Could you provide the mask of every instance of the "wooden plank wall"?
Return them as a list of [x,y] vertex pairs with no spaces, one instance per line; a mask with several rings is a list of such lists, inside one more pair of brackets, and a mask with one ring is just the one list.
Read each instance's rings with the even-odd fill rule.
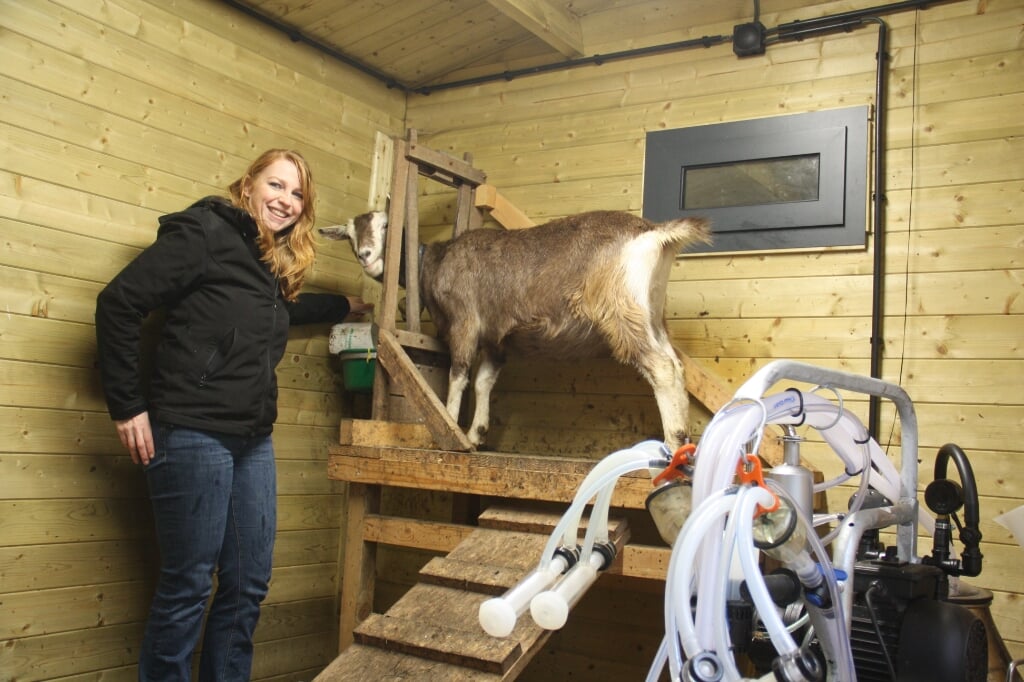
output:
[[[0,255],[5,314],[0,317],[0,603],[0,670],[4,679],[131,680],[155,562],[143,478],[122,453],[98,392],[92,322],[95,294],[116,271],[153,238],[156,216],[225,186],[255,153],[269,146],[295,146],[308,156],[321,183],[320,222],[335,222],[365,208],[375,135],[417,127],[425,144],[459,154],[469,150],[492,183],[536,221],[593,208],[641,209],[644,132],[650,130],[873,103],[876,33],[872,29],[771,47],[766,56],[737,60],[726,45],[405,98],[213,2],[202,0],[0,0]],[[955,440],[970,453],[983,491],[985,572],[972,582],[993,589],[996,621],[1017,656],[1024,655],[1019,550],[990,518],[1024,502],[1021,445],[1021,200],[1024,182],[1020,27],[1024,18],[1021,0],[969,0],[886,17],[892,31],[887,177],[886,377],[905,386],[918,403],[925,472],[938,445]],[[669,298],[675,341],[734,384],[774,357],[794,358],[867,373],[871,256],[856,252],[706,257],[679,260]],[[256,678],[271,680],[307,679],[334,656],[342,491],[324,476],[325,449],[351,405],[338,395],[323,328],[294,333],[279,372],[282,388],[279,428],[280,525],[273,585],[257,637]],[[611,449],[659,431],[647,385],[630,372],[601,361],[572,367],[517,362],[505,371],[495,400],[493,445],[503,450],[604,455]],[[631,637],[657,617],[657,598],[637,600],[631,586],[614,585],[609,596],[586,607],[586,638],[567,631],[531,679],[569,679],[611,650],[605,611],[629,623]],[[625,26],[596,11],[582,21],[586,42],[602,52],[731,32],[732,24],[696,26],[662,0],[634,0],[636,21]],[[356,293],[362,282],[346,244],[324,245],[312,288]],[[868,0],[841,0],[780,12],[763,2],[766,26],[872,5]],[[451,218],[451,196],[426,195],[422,213],[439,224]],[[604,666],[622,680],[649,661],[648,638],[634,647],[636,661]],[[446,504],[411,497],[390,504],[431,515]],[[381,562],[396,585],[412,580],[408,560]],[[806,450],[823,468],[830,468],[812,442]],[[887,405],[882,425],[899,437]]]
[[[224,189],[260,151],[270,147],[295,147],[306,155],[320,184],[319,223],[337,222],[365,209],[375,133],[402,134],[405,98],[217,2],[140,0],[0,0],[0,266],[4,309],[0,319],[0,615],[0,680],[132,680],[156,566],[144,478],[123,452],[104,407],[95,372],[94,303],[101,286],[154,237],[157,216]],[[275,432],[279,479],[279,527],[272,585],[257,635],[254,677],[265,680],[308,680],[335,656],[343,487],[326,479],[326,452],[351,404],[339,392],[336,367],[328,356],[325,327],[293,331],[280,369],[280,418]],[[358,294],[361,276],[346,244],[322,245],[310,289]]]
[[[1024,194],[1024,86],[1020,32],[1024,11],[1021,0],[969,0],[886,16],[890,32],[886,153],[885,378],[903,385],[915,401],[920,421],[922,482],[929,482],[936,449],[952,440],[969,452],[982,493],[985,572],[968,582],[993,590],[995,621],[1017,657],[1024,655],[1024,614],[1020,567],[1021,550],[991,518],[1024,502],[1021,385],[1024,378],[1022,268],[1022,198]],[[876,26],[770,47],[765,56],[738,60],[727,44],[439,92],[409,99],[408,121],[426,145],[460,154],[469,150],[492,184],[536,221],[592,209],[641,210],[645,131],[874,103]],[[868,374],[872,268],[870,251],[709,256],[680,259],[673,270],[668,310],[674,341],[734,385],[773,358],[791,358]],[[587,365],[580,371],[519,363],[505,370],[494,401],[491,446],[504,451],[578,452],[597,457],[658,427],[645,384],[609,365]],[[631,47],[732,32],[731,25],[686,26],[691,16],[654,0],[631,3],[638,17],[633,26],[607,21],[600,12],[582,18],[585,43],[604,54]],[[761,19],[768,26],[876,5],[867,0],[852,0],[777,12],[763,2]],[[424,196],[423,222],[451,223],[450,193]],[[883,440],[899,443],[893,410],[885,404],[882,414]],[[837,469],[812,442],[804,450],[828,473]],[[865,402],[850,402],[866,422]]]

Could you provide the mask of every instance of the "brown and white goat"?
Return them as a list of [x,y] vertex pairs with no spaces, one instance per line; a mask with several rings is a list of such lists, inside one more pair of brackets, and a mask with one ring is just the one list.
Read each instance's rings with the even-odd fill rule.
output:
[[[483,443],[489,426],[489,396],[508,352],[547,359],[571,359],[609,354],[621,363],[635,366],[652,386],[661,417],[666,442],[673,450],[687,437],[688,403],[681,361],[670,342],[664,318],[667,284],[673,259],[682,247],[710,239],[706,221],[692,218],[656,224],[626,212],[602,211],[574,215],[524,230],[481,229],[468,231],[454,240],[426,245],[421,254],[420,289],[424,304],[452,355],[446,408],[456,421],[471,367],[479,354],[480,360],[474,382],[476,410],[467,435],[475,446]],[[348,224],[321,229],[320,233],[331,239],[349,239],[364,270],[375,279],[382,276],[387,215],[380,211],[354,217]]]

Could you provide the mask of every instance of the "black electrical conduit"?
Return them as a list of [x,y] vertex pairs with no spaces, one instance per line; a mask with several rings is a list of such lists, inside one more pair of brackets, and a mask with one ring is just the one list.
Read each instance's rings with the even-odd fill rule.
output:
[[[848,31],[868,23],[878,23],[878,39],[876,55],[876,64],[873,148],[874,152],[872,206],[872,223],[874,231],[870,344],[870,377],[880,379],[884,340],[885,224],[886,185],[884,135],[886,127],[887,95],[886,81],[888,57],[888,25],[869,10],[846,12],[830,18],[794,22],[780,26],[769,32],[777,35],[779,40],[798,40],[808,36],[840,31]],[[880,420],[880,397],[872,394],[869,398],[868,431],[870,436],[879,442]],[[927,3],[904,2],[886,7],[914,7]]]
[[[878,38],[876,58],[875,96],[873,138],[874,155],[872,201],[872,225],[874,230],[870,346],[870,377],[881,379],[881,364],[884,347],[884,330],[885,231],[884,227],[886,190],[884,135],[886,123],[887,99],[886,81],[888,53],[888,26],[880,17],[851,12],[831,23],[818,20],[811,22],[796,22],[779,26],[776,30],[779,40],[800,39],[807,36],[839,31],[848,31],[869,22],[878,24]],[[868,430],[870,436],[879,442],[880,396],[871,395],[869,399]]]
[[[885,192],[886,186],[884,137],[887,106],[886,87],[888,35],[888,26],[880,17],[869,17],[864,20],[878,22],[878,35],[875,103],[874,156],[873,225],[874,229],[873,252],[873,276],[870,345],[870,376],[880,379],[884,340],[883,326],[884,316],[885,236],[885,206],[887,199]],[[880,444],[880,397],[872,394],[869,398],[868,433]]]
[[[699,47],[706,48],[732,41],[732,36],[724,35],[710,36],[664,44],[573,59],[530,67],[499,72],[483,76],[433,85],[413,86],[403,84],[395,78],[371,67],[303,33],[297,28],[263,13],[240,0],[220,0],[225,4],[287,35],[291,41],[306,44],[380,81],[388,87],[407,93],[426,95],[439,91],[504,80],[508,81],[519,77],[573,68],[584,65],[600,65],[607,62]],[[800,20],[781,25],[767,32],[779,35],[779,40],[800,39],[814,33],[838,30],[835,26],[838,22],[854,22],[858,19],[912,9],[923,9],[931,5],[947,3],[959,0],[904,0],[904,1],[807,20]]]
[[303,33],[299,29],[265,14],[238,0],[220,0],[225,4],[287,35],[292,42],[301,42],[383,83],[389,88],[399,89],[403,92],[411,92],[412,90],[399,82],[394,78],[363,63]]
[[[913,9],[924,9],[931,5],[948,3],[956,0],[906,0],[899,2],[806,20],[797,20],[766,30],[766,35],[774,36],[773,42],[799,40],[816,35],[851,30],[867,23],[877,23],[879,27],[876,61],[876,89],[875,93],[873,221],[874,233],[873,258],[873,281],[870,344],[870,377],[881,378],[881,361],[884,348],[883,325],[885,238],[884,222],[885,186],[884,145],[888,30],[888,26],[878,15]],[[569,60],[429,86],[411,87],[307,36],[293,27],[261,13],[237,0],[221,1],[248,15],[285,33],[294,42],[302,42],[402,92],[426,95],[436,91],[475,85],[591,64],[598,65],[611,61],[698,47],[706,48],[731,41],[731,36],[705,36],[701,38]],[[868,431],[875,440],[879,441],[880,401],[879,396],[870,396]]]

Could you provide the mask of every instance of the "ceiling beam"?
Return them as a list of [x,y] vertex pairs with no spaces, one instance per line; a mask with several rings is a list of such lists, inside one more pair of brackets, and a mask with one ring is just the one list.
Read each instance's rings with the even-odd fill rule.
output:
[[489,4],[568,58],[580,57],[584,54],[581,28],[579,18],[557,6],[550,0],[487,0]]

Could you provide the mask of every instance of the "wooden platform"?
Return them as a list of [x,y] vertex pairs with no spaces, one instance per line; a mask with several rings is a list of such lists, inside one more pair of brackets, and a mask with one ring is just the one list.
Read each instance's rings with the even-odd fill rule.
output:
[[[560,516],[497,504],[479,515],[479,524],[445,557],[433,558],[419,573],[419,582],[384,614],[371,614],[354,630],[354,643],[314,680],[318,682],[332,682],[404,679],[433,680],[514,680],[551,634],[534,624],[528,614],[521,617],[509,638],[494,638],[482,631],[476,615],[482,602],[511,588],[536,566],[544,546]],[[609,522],[609,536],[620,550],[628,538],[627,524],[617,520]]]

